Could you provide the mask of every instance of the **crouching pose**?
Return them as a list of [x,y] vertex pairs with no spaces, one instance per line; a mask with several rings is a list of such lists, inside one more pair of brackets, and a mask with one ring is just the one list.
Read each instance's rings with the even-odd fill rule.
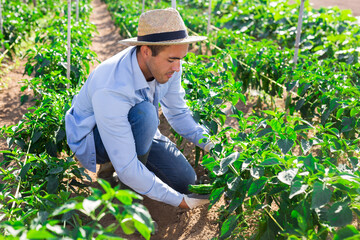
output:
[[207,132],[194,121],[184,99],[185,92],[181,86],[181,60],[187,55],[189,43],[205,40],[205,37],[188,36],[184,23],[178,12],[173,9],[147,11],[139,18],[138,37],[120,41],[129,47],[100,64],[91,74],[78,94],[74,97],[71,108],[65,115],[67,140],[70,147],[84,167],[96,173],[96,164],[100,164],[98,176],[111,182],[115,170],[121,182],[137,192],[155,200],[183,208],[192,208],[206,203],[209,201],[189,194],[187,185],[195,183],[196,173],[183,155],[170,140],[161,134],[158,129],[159,120],[158,115],[158,107],[160,102],[164,114],[171,126],[181,135],[198,146],[208,151],[212,146],[212,142],[200,141]]

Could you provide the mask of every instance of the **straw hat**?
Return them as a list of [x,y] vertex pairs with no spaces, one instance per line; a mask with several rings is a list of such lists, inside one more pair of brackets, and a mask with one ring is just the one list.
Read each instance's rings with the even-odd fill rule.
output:
[[166,9],[160,9],[148,11],[144,13],[140,16],[138,27],[138,36],[135,38],[133,38],[122,40],[119,43],[130,46],[141,45],[175,45],[192,43],[204,40],[207,38],[203,36],[188,36],[186,28],[184,23],[178,11],[172,8]]

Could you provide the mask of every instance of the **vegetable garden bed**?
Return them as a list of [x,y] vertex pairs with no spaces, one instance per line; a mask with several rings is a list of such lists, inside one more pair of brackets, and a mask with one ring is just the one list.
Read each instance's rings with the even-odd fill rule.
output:
[[[359,150],[360,105],[359,100],[359,27],[355,18],[351,17],[347,11],[331,10],[312,10],[309,6],[304,22],[302,53],[294,69],[292,65],[293,50],[288,48],[293,43],[297,16],[295,8],[284,1],[272,1],[269,5],[264,1],[244,1],[240,4],[229,1],[214,1],[212,10],[216,15],[213,24],[220,29],[211,35],[207,46],[214,56],[188,54],[183,75],[188,104],[193,111],[196,120],[208,127],[216,147],[212,153],[203,157],[202,163],[209,171],[213,186],[210,202],[216,203],[224,193],[228,202],[222,212],[220,239],[238,236],[247,229],[246,216],[256,212],[261,214],[253,237],[270,239],[289,238],[318,238],[351,236],[360,234],[351,223],[359,217],[359,172],[358,168]],[[251,89],[260,90],[263,96],[284,98],[286,109],[259,110],[246,117],[234,107],[240,101],[247,102],[244,93]],[[107,1],[110,10],[114,11],[114,19],[118,24],[124,37],[135,35],[136,25],[140,4],[126,1]],[[202,17],[207,8],[206,3],[201,1],[186,1],[183,9],[180,3],[177,7],[191,30],[203,35],[206,28],[206,18]],[[232,106],[232,115],[239,123],[235,126],[224,125],[228,116],[223,111],[229,102]],[[170,7],[164,3],[158,6],[148,5],[149,8]]]

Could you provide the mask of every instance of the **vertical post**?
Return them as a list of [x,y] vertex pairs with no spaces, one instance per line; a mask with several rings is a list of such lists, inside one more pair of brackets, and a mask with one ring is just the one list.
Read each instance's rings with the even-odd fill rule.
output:
[[[70,60],[71,48],[70,50],[71,36],[71,0],[68,0],[68,23],[67,40],[67,78],[70,79],[70,68],[71,70]],[[68,85],[67,87],[69,88],[70,86]]]
[[2,0],[0,0],[0,26],[1,36],[3,33],[3,26],[2,11]]
[[175,9],[176,9],[176,0],[172,0],[172,6],[171,7]]
[[79,16],[79,0],[76,0],[76,22],[78,22]]
[[143,0],[142,3],[142,13],[144,13],[145,9],[145,0]]
[[33,3],[34,7],[37,7],[37,3],[36,0],[33,0]]
[[211,0],[209,0],[208,15],[208,23],[207,30],[207,34],[208,36],[210,32],[211,22]]
[[303,20],[304,4],[305,0],[301,0],[300,10],[299,15],[298,21],[297,32],[295,44],[295,50],[293,62],[294,62],[293,69],[297,68],[296,67],[297,62],[298,58],[299,49],[301,34],[302,24]]

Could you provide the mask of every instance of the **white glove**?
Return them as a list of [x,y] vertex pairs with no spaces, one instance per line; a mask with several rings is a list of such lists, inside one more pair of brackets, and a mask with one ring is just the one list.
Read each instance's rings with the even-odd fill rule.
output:
[[194,194],[190,194],[188,195],[184,195],[184,199],[189,208],[192,209],[196,207],[204,205],[209,203],[209,195],[202,195]]
[[209,142],[205,145],[204,150],[207,152],[211,152],[209,151],[215,147],[215,146],[213,142]]

